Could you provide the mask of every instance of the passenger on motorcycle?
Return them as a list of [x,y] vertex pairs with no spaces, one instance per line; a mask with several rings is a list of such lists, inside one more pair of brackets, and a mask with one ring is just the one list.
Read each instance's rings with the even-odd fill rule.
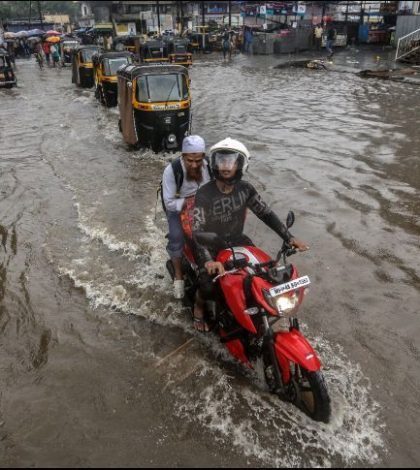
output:
[[[215,179],[202,187],[197,192],[195,199],[193,234],[200,232],[209,232],[216,233],[219,237],[232,246],[253,246],[252,242],[243,232],[247,209],[249,209],[261,220],[284,240],[300,251],[305,251],[310,248],[303,242],[296,239],[290,234],[285,226],[262,199],[252,184],[242,180],[243,173],[247,170],[250,156],[246,147],[241,142],[228,138],[213,146],[210,151],[210,167]],[[209,327],[204,318],[204,300],[211,297],[211,282],[209,277],[217,274],[223,275],[225,271],[222,263],[213,261],[217,253],[199,244],[195,238],[197,263],[199,267],[204,267],[208,276],[202,275],[200,281],[200,286],[197,292],[194,310],[194,327],[199,331],[205,332],[209,331]]]
[[184,296],[184,283],[182,267],[182,257],[184,245],[184,234],[180,218],[180,214],[189,199],[194,197],[199,187],[210,181],[210,175],[208,163],[205,159],[205,142],[200,136],[192,135],[184,138],[182,148],[182,156],[167,166],[163,173],[162,184],[162,196],[169,227],[167,250],[172,262],[175,271],[174,292],[175,299],[182,299]]

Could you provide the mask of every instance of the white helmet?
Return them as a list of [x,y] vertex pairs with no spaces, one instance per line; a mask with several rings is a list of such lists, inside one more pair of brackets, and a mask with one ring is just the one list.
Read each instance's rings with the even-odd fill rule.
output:
[[238,163],[238,170],[231,182],[233,183],[241,179],[243,174],[247,170],[249,163],[250,155],[245,145],[238,141],[230,138],[226,138],[213,146],[210,150],[210,166],[216,179],[221,179],[219,172],[219,163],[221,159],[225,161],[230,160],[230,164]]

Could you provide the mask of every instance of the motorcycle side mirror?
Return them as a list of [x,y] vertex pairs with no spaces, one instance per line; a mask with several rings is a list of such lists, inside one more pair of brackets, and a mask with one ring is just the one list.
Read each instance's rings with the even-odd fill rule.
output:
[[293,225],[295,221],[295,216],[293,211],[289,211],[286,222],[286,225],[288,229],[293,226]]
[[219,248],[221,247],[226,248],[227,246],[226,242],[218,235],[216,233],[208,232],[199,232],[194,234],[194,239],[200,244],[208,247]]

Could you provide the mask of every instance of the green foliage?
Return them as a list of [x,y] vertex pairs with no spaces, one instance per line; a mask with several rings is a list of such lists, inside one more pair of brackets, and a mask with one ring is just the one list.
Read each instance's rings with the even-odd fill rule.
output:
[[43,15],[48,14],[68,14],[73,19],[76,13],[77,13],[78,7],[77,3],[72,1],[28,1],[20,0],[18,1],[0,1],[0,20],[6,21],[16,19],[29,19],[30,3],[32,3],[32,18],[39,18],[38,2],[40,4]]

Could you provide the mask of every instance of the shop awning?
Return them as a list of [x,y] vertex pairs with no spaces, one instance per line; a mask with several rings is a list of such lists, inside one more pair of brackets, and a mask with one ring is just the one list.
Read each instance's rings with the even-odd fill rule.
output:
[[114,29],[112,23],[97,23],[93,28],[94,31],[97,32],[108,32],[112,33]]

